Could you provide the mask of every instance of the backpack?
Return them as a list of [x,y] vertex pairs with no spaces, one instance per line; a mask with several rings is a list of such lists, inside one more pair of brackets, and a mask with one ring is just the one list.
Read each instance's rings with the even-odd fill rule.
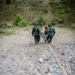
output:
[[39,36],[40,32],[38,26],[35,26],[34,29],[34,36]]
[[55,29],[52,27],[51,26],[49,33],[52,37],[53,36],[55,35]]

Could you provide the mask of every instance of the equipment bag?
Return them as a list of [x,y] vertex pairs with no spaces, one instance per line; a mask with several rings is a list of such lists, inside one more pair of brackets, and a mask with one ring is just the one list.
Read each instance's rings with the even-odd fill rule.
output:
[[54,36],[55,32],[55,30],[52,26],[50,29],[49,35],[50,33],[50,36]]
[[39,36],[40,35],[39,32],[39,28],[38,27],[34,27],[34,36]]

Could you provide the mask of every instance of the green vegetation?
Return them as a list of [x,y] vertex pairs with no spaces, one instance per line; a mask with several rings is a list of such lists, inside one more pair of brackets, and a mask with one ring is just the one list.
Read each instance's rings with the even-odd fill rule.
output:
[[58,24],[61,28],[63,23],[64,23],[64,19],[62,18],[55,18],[57,19],[53,19],[49,24],[53,25],[53,26],[57,25],[58,27]]
[[43,13],[47,13],[48,11],[48,6],[44,5],[42,0],[39,0],[35,1],[31,1],[27,3],[29,3],[29,7],[30,5],[32,10],[41,11]]
[[0,28],[9,28],[13,27],[13,23],[11,22],[3,22],[1,23],[0,24]]
[[0,30],[0,34],[4,34],[5,32],[2,30]]
[[39,25],[42,26],[46,25],[46,22],[42,16],[40,16],[38,20],[37,20]]
[[[62,26],[68,27],[66,26],[73,28],[71,29],[75,29],[75,9],[74,11],[75,7],[75,0],[46,0],[48,1],[44,0],[35,0],[37,1],[33,0],[34,1],[30,0],[7,0],[3,1],[4,0],[0,1],[0,22],[1,20],[0,25],[0,34],[4,34],[7,35],[11,34],[11,32],[7,32],[6,29],[18,27],[24,27],[28,26],[33,25],[37,22],[38,22],[39,26],[43,26],[47,24],[46,23],[50,24],[54,26],[57,25],[55,26],[64,27]],[[54,14],[54,18],[53,16]]]
[[9,32],[5,29],[1,29],[0,27],[0,35],[11,35],[12,33],[13,32]]
[[[68,25],[71,24],[73,22],[74,23],[75,21],[74,21],[75,19],[74,19],[75,16],[74,14],[75,14],[75,11],[74,8],[75,8],[75,0],[70,0],[68,1],[68,0],[64,0],[62,1],[62,0],[59,1],[59,2],[55,2],[55,0],[49,0],[50,1],[49,4],[51,6],[51,11],[52,11],[52,13],[54,13],[55,15],[56,16],[60,18],[62,14],[62,18],[58,21],[60,23],[62,22],[63,23],[64,20],[66,21],[64,22],[66,25],[68,24]],[[62,19],[63,18],[63,19]]]
[[30,23],[30,25],[35,25],[37,21],[38,20],[32,20]]
[[27,25],[27,22],[25,20],[21,20],[18,24],[18,26],[22,27]]
[[71,24],[71,28],[74,29],[75,29],[75,24]]
[[14,23],[15,26],[25,27],[24,26],[30,25],[30,22],[28,20],[23,18],[23,16],[22,16],[18,14],[17,13]]
[[56,25],[56,21],[53,20],[51,23],[51,25],[55,26]]
[[18,26],[20,21],[22,21],[23,17],[21,15],[17,14],[15,19],[14,24]]
[[0,27],[2,28],[6,28],[7,27],[7,23],[6,22],[2,22],[1,24],[0,22]]
[[37,21],[39,25],[39,26],[43,26],[47,23],[46,22],[42,16],[41,16],[36,20],[32,20],[31,22],[28,20],[24,18],[23,17],[22,15],[18,14],[17,14],[15,18],[14,22],[2,22],[0,25],[1,28],[11,28],[15,26],[20,27],[27,27],[25,26],[35,25],[36,23]]
[[46,24],[46,22],[42,16],[41,15],[38,19],[34,20],[33,19],[30,23],[31,25],[35,25],[36,23],[37,21],[38,23],[38,25],[41,26],[45,26]]
[[[10,23],[1,24],[0,27],[6,28],[10,28],[14,26],[19,26],[21,27],[29,25],[35,23],[36,21],[32,19],[37,19],[40,25],[43,23],[46,23],[41,21],[44,21],[44,17],[45,18],[47,23],[50,23],[51,19],[52,20],[51,24],[53,25],[60,24],[64,23],[64,25],[68,26],[72,27],[70,25],[72,24],[70,23],[75,23],[75,9],[74,11],[75,5],[75,0],[46,0],[48,1],[44,0],[35,0],[37,1],[33,0],[4,0],[6,1],[1,1],[0,4],[0,10],[1,8],[0,13],[0,21],[4,22],[5,21],[9,22],[14,20],[14,24]],[[52,18],[58,18],[57,21]],[[43,18],[41,17],[39,16],[43,16]],[[14,19],[15,17],[15,21]],[[22,15],[19,15],[20,14]]]
[[58,22],[59,23],[61,24],[65,22],[64,21],[63,19],[59,19]]

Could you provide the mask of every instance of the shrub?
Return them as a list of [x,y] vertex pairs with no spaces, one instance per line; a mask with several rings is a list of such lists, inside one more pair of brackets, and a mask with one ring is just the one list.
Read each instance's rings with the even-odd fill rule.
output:
[[63,23],[64,21],[64,19],[60,19],[59,18],[58,23]]
[[62,10],[61,9],[60,14],[65,14],[65,12],[66,11]]
[[75,29],[75,24],[71,24],[71,28]]
[[51,23],[51,25],[54,25],[52,26],[56,25],[56,21],[53,20]]
[[58,4],[58,8],[61,9],[62,7],[62,5],[60,4]]
[[17,14],[16,17],[15,21],[14,22],[15,25],[18,26],[19,22],[23,20],[23,17],[21,15]]
[[2,30],[0,30],[0,34],[4,34],[5,32]]
[[65,11],[65,13],[69,13],[70,12],[70,8],[68,7]]
[[37,21],[38,20],[34,20],[30,22],[31,25],[35,25]]
[[9,28],[13,27],[13,23],[7,23],[7,28]]
[[48,12],[48,8],[44,7],[46,8],[42,8],[42,10],[45,14],[46,13]]
[[1,28],[6,28],[7,27],[7,23],[6,22],[2,22],[0,25]]
[[0,25],[1,28],[9,28],[13,27],[13,23],[6,22],[2,22]]
[[46,23],[46,22],[42,16],[40,16],[38,20],[38,23],[41,27],[41,25],[45,25]]
[[27,22],[24,20],[20,21],[18,24],[18,26],[23,27],[23,26],[27,26]]
[[64,26],[61,24],[58,26],[62,28]]
[[55,21],[58,21],[58,18],[55,18]]

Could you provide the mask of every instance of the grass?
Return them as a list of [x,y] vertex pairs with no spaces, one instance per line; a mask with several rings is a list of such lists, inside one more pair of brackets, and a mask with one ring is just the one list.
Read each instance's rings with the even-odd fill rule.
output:
[[75,32],[75,30],[73,29],[74,34]]
[[0,28],[0,35],[10,35],[14,32],[9,32],[7,27],[6,29],[4,28]]
[[5,34],[5,31],[1,30],[0,29],[0,34]]

